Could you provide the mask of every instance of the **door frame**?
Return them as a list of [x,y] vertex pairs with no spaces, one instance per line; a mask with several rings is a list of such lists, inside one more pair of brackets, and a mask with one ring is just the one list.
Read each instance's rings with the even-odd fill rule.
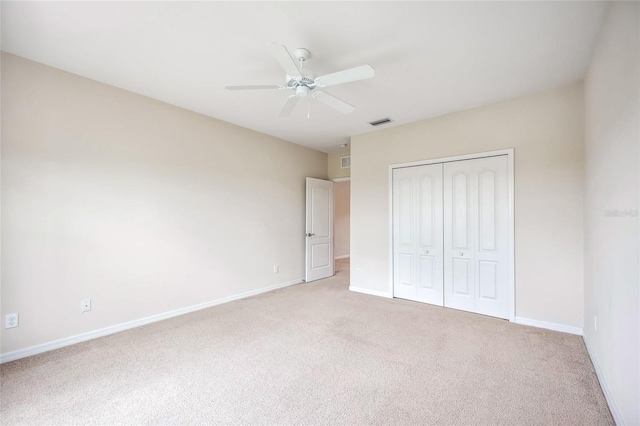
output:
[[508,286],[509,321],[515,322],[515,224],[514,193],[514,148],[500,150],[454,156],[430,159],[411,162],[392,164],[388,166],[389,200],[389,296],[394,297],[393,281],[394,275],[393,232],[393,170],[395,169],[433,164],[450,162],[506,155],[508,162],[508,204],[509,208],[508,233],[508,249],[509,263]]

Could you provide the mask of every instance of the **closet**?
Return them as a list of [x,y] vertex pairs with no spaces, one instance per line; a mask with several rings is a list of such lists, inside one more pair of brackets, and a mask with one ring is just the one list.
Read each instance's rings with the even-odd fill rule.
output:
[[509,167],[507,154],[488,157],[396,168],[392,168],[393,296],[502,318],[509,318],[511,294],[510,283],[511,264],[510,247],[510,218]]

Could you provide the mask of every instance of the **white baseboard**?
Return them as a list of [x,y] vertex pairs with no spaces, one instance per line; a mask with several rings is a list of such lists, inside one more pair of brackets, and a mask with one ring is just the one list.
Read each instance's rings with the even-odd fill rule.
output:
[[95,330],[37,345],[2,354],[0,354],[0,364],[49,351],[67,346],[112,334],[189,313],[232,301],[249,297],[274,290],[303,282],[302,278],[277,284],[210,301],[166,312]]
[[351,291],[366,294],[371,295],[388,298],[392,298],[393,296],[387,292],[372,290],[356,287],[350,286],[349,289]]
[[349,258],[350,256],[350,254],[346,254],[346,255],[337,256],[333,259],[335,260]]
[[615,403],[606,381],[604,375],[594,354],[588,342],[587,338],[583,335],[583,340],[585,344],[586,348],[595,370],[597,377],[599,381],[607,402],[613,418],[617,425],[624,425],[629,424],[624,421],[622,414]]
[[515,316],[515,323],[525,325],[557,331],[582,336],[583,334],[583,329],[578,327],[570,326],[554,323],[531,319]]

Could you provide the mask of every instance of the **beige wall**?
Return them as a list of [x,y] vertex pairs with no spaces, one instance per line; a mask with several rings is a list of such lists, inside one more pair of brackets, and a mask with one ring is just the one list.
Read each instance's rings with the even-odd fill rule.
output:
[[[602,385],[618,424],[640,425],[640,306],[639,241],[640,229],[638,216],[640,185],[640,4],[612,2],[585,81],[586,137],[585,160],[585,318],[584,337],[595,365],[600,369]],[[630,216],[607,216],[607,211],[633,211]],[[597,314],[597,330],[593,322]]]
[[[3,53],[2,64],[2,314],[20,312],[20,327],[2,331],[2,354],[11,351],[124,322],[302,278],[304,274],[304,239],[305,177],[327,178],[327,155],[163,103]],[[92,298],[93,311],[80,314],[80,299]],[[280,273],[272,273],[277,263]]]
[[334,183],[334,257],[344,257],[350,255],[350,181],[338,182]]
[[[351,225],[351,286],[387,293],[390,289],[389,276],[389,175],[388,166],[392,164],[510,148],[515,148],[515,208],[516,316],[574,327],[583,327],[583,251],[582,224],[583,192],[583,98],[581,84],[569,87],[356,136],[352,138],[351,214],[354,219]],[[355,268],[361,268],[362,274],[357,277]]]
[[338,152],[329,153],[328,156],[327,166],[328,172],[328,178],[332,179],[348,177],[350,176],[350,168],[341,168],[341,157],[348,156],[350,155],[350,149],[346,149]]

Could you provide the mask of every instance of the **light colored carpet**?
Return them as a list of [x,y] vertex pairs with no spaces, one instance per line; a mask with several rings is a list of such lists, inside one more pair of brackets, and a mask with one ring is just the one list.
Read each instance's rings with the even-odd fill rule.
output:
[[513,324],[492,318],[396,299],[388,299],[348,292],[348,261],[340,261],[337,276],[326,280],[294,286],[2,365],[1,424],[218,424],[222,423],[315,424],[573,424],[596,425],[613,423],[581,337]]

